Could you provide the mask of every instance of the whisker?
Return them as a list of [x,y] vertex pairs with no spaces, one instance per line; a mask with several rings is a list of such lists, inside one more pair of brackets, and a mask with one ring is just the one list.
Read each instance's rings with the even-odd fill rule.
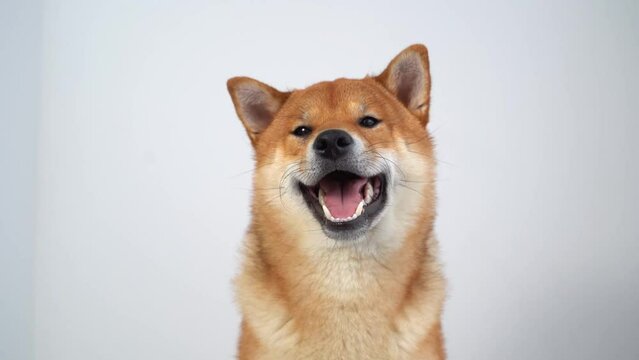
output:
[[235,175],[230,176],[230,178],[235,178],[240,176],[245,175],[263,167],[266,166],[274,164],[274,162],[270,162],[268,163],[262,164],[245,171],[243,171]]
[[253,190],[260,191],[276,190],[280,190],[282,189],[281,185],[280,187],[261,188],[257,188],[257,187],[252,188]]
[[399,179],[399,181],[409,183],[429,183],[432,181],[425,181],[413,180]]
[[427,133],[422,137],[415,141],[410,142],[406,142],[405,140],[405,145],[408,146],[418,143],[427,139],[431,136]]
[[425,198],[429,198],[428,197],[424,195],[419,191],[411,187],[401,183],[398,183],[398,185],[410,190],[416,193]]

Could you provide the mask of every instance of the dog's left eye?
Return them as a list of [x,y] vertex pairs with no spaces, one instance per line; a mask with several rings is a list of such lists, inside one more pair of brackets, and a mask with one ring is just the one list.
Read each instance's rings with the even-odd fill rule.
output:
[[305,137],[310,134],[312,130],[310,127],[306,126],[299,126],[293,130],[292,134],[298,137]]
[[381,121],[371,116],[366,116],[361,119],[360,118],[359,124],[364,127],[368,128],[372,128],[376,126]]

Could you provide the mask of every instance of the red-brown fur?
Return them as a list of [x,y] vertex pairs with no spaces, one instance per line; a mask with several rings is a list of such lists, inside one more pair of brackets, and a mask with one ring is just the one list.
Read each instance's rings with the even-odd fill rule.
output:
[[[446,286],[437,259],[437,244],[433,232],[435,208],[433,143],[427,129],[430,95],[430,78],[427,49],[422,45],[413,45],[398,55],[381,75],[358,80],[340,79],[285,93],[248,78],[233,78],[227,83],[237,112],[245,126],[255,150],[254,196],[252,202],[252,221],[245,240],[244,263],[236,281],[237,297],[243,316],[238,359],[445,359],[440,319]],[[324,236],[317,222],[286,183],[286,176],[291,164],[298,162],[298,171],[304,171],[304,159],[315,134],[331,128],[343,129],[363,140],[367,148],[392,157],[392,167],[400,179],[392,189],[394,197],[380,222],[367,238],[352,244],[339,243]],[[370,112],[384,121],[373,130],[358,126],[357,120]],[[291,135],[291,130],[301,124],[312,125],[313,135],[305,140]],[[407,91],[413,72],[420,76]]]

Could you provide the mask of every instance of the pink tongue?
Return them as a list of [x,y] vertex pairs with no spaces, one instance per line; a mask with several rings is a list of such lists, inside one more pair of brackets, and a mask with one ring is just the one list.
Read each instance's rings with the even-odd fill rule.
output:
[[355,212],[359,204],[363,199],[361,192],[362,187],[367,183],[367,178],[355,178],[340,181],[329,179],[325,179],[321,180],[319,186],[324,192],[324,203],[334,218],[348,218],[355,214]]

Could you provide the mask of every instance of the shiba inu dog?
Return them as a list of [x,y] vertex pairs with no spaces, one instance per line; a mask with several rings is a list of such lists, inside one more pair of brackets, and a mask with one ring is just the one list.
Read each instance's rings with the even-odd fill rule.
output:
[[435,160],[432,140],[428,130],[431,81],[427,48],[422,45],[412,45],[397,55],[380,75],[357,79],[340,79],[316,84],[301,90],[282,92],[248,77],[230,78],[227,85],[237,113],[247,132],[255,152],[254,193],[252,201],[252,220],[245,239],[244,259],[241,271],[235,282],[237,297],[243,316],[238,359],[445,359],[440,319],[445,295],[445,283],[437,258],[438,247],[433,230],[435,211]]

